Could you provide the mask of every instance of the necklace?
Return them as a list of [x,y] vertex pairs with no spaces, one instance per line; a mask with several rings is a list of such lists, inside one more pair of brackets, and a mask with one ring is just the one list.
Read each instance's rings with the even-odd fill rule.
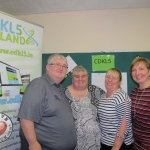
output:
[[[145,88],[143,91],[141,95],[137,95],[139,94],[139,89],[138,89],[135,102],[134,109],[134,113],[133,118],[135,118],[137,111],[136,110],[138,107],[140,101],[142,97],[144,92],[145,92]],[[140,96],[139,98],[137,97]]]

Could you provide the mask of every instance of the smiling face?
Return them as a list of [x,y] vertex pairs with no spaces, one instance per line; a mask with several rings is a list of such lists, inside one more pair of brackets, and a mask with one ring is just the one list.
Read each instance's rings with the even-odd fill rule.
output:
[[121,81],[120,76],[118,72],[113,70],[109,70],[106,74],[105,79],[105,86],[107,90],[107,92],[112,94],[120,88],[120,85]]
[[86,89],[88,84],[88,77],[87,72],[83,71],[81,71],[73,75],[72,80],[72,84],[75,88],[79,90],[80,89]]
[[55,58],[54,57],[52,61],[49,65],[48,63],[46,67],[47,73],[53,80],[54,80],[56,84],[59,84],[64,78],[66,74],[67,70],[68,69],[63,66],[67,66],[67,60],[65,59]]
[[134,64],[131,70],[131,73],[133,80],[139,84],[139,86],[144,87],[146,87],[149,81],[150,71],[146,66],[144,62],[140,61],[142,62],[138,62]]

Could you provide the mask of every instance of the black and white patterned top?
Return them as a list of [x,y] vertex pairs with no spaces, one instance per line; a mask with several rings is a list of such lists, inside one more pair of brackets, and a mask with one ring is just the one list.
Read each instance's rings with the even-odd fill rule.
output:
[[72,111],[75,122],[76,131],[77,137],[77,148],[75,149],[82,150],[100,150],[100,140],[101,136],[100,131],[99,120],[98,122],[97,111],[100,98],[101,100],[101,96],[104,92],[103,90],[98,87],[93,85],[89,85],[88,88],[88,90],[86,94],[83,98],[76,98],[72,96],[67,87],[65,90],[65,93],[68,99],[71,106]]
[[115,93],[108,98],[106,98],[106,94],[104,94],[102,95],[102,99],[99,104],[98,112],[99,120],[100,118],[101,136],[102,136],[101,141],[104,144],[109,146],[113,146],[114,142],[115,139],[122,122],[122,121],[125,115],[126,117],[126,129],[124,133],[126,136],[124,142],[126,145],[130,145],[133,141],[132,125],[131,120],[131,100],[128,95],[124,92],[122,90],[118,89]]

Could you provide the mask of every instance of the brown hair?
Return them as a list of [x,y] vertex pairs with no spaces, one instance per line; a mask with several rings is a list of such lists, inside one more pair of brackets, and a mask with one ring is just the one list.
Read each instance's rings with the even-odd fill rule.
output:
[[143,62],[149,71],[150,69],[150,60],[146,58],[141,57],[137,57],[131,62],[130,69],[130,73],[132,73],[132,69],[135,64],[140,64],[138,63]]

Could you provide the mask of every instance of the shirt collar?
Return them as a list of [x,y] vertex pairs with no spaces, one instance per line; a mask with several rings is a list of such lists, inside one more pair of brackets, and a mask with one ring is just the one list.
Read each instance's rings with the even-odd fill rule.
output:
[[52,86],[53,85],[55,85],[58,89],[60,86],[60,84],[56,84],[52,78],[46,73],[42,76],[44,76]]

